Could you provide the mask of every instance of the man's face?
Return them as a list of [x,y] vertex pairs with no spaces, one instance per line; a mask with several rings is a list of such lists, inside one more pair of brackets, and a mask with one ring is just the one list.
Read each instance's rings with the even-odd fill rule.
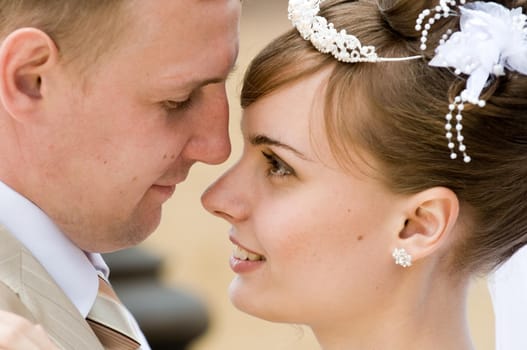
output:
[[228,106],[225,89],[225,80],[233,66],[238,49],[239,0],[216,0],[212,1],[135,1],[129,26],[115,50],[102,56],[83,79],[78,79],[60,67],[42,88],[51,92],[45,104],[47,122],[28,131],[34,141],[30,158],[34,173],[27,196],[43,209],[76,244],[85,250],[105,252],[137,244],[156,228],[160,220],[162,204],[171,196],[177,183],[184,181],[192,165],[198,161],[213,164],[224,162],[230,153],[228,130]]

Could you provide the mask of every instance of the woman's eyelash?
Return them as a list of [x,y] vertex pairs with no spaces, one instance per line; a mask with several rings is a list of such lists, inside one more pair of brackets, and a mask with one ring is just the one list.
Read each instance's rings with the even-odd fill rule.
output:
[[289,176],[294,175],[294,170],[274,154],[270,154],[262,151],[262,154],[265,158],[270,166],[267,171],[267,176],[281,177],[285,177]]

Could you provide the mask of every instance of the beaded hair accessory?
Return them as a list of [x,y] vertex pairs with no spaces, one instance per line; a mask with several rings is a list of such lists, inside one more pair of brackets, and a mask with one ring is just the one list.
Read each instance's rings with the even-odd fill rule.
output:
[[[416,30],[421,32],[421,50],[426,50],[429,31],[438,20],[451,16],[460,16],[460,30],[456,32],[449,30],[443,35],[435,52],[434,58],[428,64],[432,66],[453,68],[455,73],[467,76],[465,88],[449,106],[449,111],[445,117],[446,136],[451,159],[457,159],[456,146],[463,156],[463,161],[467,163],[472,160],[467,154],[462,133],[462,112],[467,102],[482,108],[486,102],[480,98],[482,92],[491,80],[498,76],[504,75],[506,70],[527,74],[527,34],[526,17],[521,8],[510,10],[498,3],[477,1],[466,5],[466,0],[441,0],[435,8],[423,10],[416,20]],[[289,18],[305,40],[310,40],[314,47],[321,52],[333,55],[338,60],[345,63],[404,61],[423,57],[414,56],[395,58],[378,57],[373,46],[363,46],[357,38],[344,30],[338,31],[324,17],[318,16],[320,5],[324,0],[289,0]],[[455,118],[455,127],[451,124]],[[456,6],[460,11],[455,11]]]
[[[450,29],[443,35],[435,52],[434,58],[428,64],[432,66],[453,68],[455,74],[468,76],[465,87],[449,106],[449,112],[445,115],[446,122],[445,126],[451,160],[457,158],[455,141],[457,141],[457,149],[463,156],[464,162],[468,163],[471,159],[466,152],[462,130],[462,112],[467,102],[481,108],[485,107],[486,101],[480,98],[481,94],[490,81],[496,77],[504,75],[506,70],[527,74],[527,38],[526,15],[522,13],[522,7],[510,10],[498,3],[478,1],[466,4],[465,0],[459,0],[459,14],[455,12],[450,8],[458,5],[455,0],[441,0],[438,6],[433,9],[424,10],[418,17],[416,21],[416,30],[421,31],[421,49],[425,51],[428,32],[433,24],[440,18],[460,15],[460,31],[453,33]],[[455,127],[451,124],[455,118]],[[427,17],[427,23],[422,24]]]
[[402,61],[421,58],[421,56],[415,56],[395,58],[385,57],[378,57],[373,46],[363,46],[359,40],[354,36],[346,32],[346,30],[337,31],[332,23],[328,23],[327,19],[317,14],[320,12],[320,4],[325,0],[290,0],[288,7],[288,17],[304,39],[310,41],[317,50],[323,53],[332,55],[339,61],[348,63],[363,62],[377,62]]

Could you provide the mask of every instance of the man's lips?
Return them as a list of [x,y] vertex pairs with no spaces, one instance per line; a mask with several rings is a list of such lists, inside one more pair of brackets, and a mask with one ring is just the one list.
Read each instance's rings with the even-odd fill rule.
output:
[[176,187],[176,185],[184,181],[185,181],[187,174],[184,175],[177,178],[174,178],[170,180],[159,180],[151,186],[153,189],[164,192],[168,192],[173,193]]
[[172,196],[175,191],[176,187],[176,185],[157,185],[155,184],[150,187],[154,190],[161,193],[169,198]]

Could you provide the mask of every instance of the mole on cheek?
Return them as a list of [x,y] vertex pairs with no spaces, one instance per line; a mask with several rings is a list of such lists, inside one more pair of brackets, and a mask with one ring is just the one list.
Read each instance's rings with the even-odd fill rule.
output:
[[164,154],[163,159],[167,159],[168,155],[167,157],[167,154]]
[[362,241],[364,237],[361,235],[360,234],[357,238],[358,241]]

